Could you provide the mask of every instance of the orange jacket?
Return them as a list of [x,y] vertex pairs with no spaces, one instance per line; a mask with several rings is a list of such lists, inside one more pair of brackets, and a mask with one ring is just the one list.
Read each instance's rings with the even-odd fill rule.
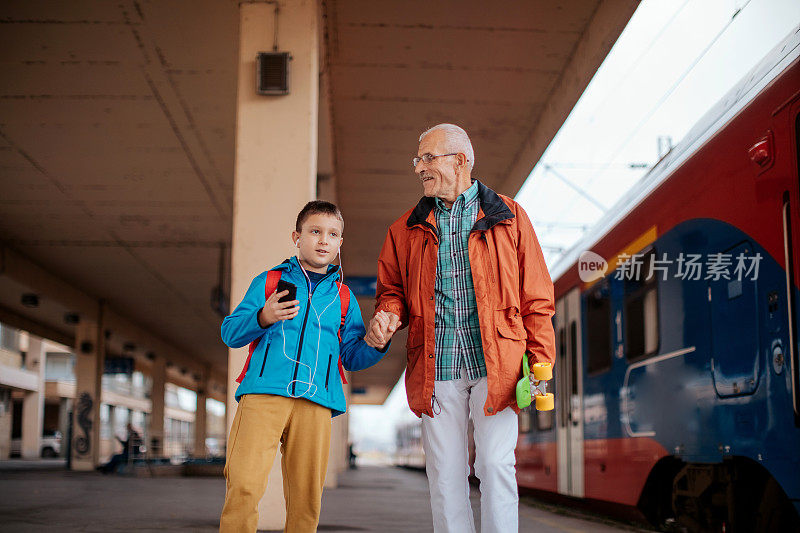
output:
[[[488,396],[484,408],[485,415],[492,415],[511,405],[516,411],[515,386],[521,375],[521,362],[524,351],[532,355],[529,362],[555,362],[555,338],[551,318],[554,312],[553,285],[546,267],[541,249],[528,216],[519,204],[478,182],[480,210],[468,240],[469,257],[475,291],[488,383]],[[383,310],[397,314],[403,327],[408,326],[406,388],[410,408],[418,417],[423,413],[433,417],[432,402],[435,374],[434,343],[435,304],[434,291],[439,241],[433,199],[425,197],[390,226],[378,262],[376,311]]]

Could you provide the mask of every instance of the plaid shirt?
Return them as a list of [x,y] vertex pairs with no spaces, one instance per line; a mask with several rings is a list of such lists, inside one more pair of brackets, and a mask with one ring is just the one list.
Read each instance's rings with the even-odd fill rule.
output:
[[478,314],[468,252],[468,241],[470,232],[477,219],[480,205],[477,193],[477,183],[473,181],[472,185],[458,197],[450,209],[446,208],[441,199],[437,198],[435,211],[440,237],[435,285],[435,342],[436,380],[450,380],[459,378],[461,367],[466,368],[469,379],[475,379],[487,375],[481,339]]

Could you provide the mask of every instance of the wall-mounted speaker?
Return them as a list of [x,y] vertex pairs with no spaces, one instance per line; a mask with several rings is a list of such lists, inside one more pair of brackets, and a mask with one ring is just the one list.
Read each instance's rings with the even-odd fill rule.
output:
[[256,64],[257,68],[256,79],[257,85],[256,89],[258,94],[267,95],[282,95],[289,94],[289,64],[291,57],[288,52],[259,52],[257,55]]

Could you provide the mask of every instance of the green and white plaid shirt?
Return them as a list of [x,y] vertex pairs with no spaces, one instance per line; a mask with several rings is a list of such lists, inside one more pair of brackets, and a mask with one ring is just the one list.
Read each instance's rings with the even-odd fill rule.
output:
[[450,380],[460,378],[460,368],[466,368],[469,380],[487,376],[481,339],[478,314],[468,252],[468,241],[470,232],[477,219],[480,205],[477,192],[477,183],[473,181],[472,185],[458,197],[450,209],[437,197],[435,211],[440,237],[435,285],[435,336],[436,380]]

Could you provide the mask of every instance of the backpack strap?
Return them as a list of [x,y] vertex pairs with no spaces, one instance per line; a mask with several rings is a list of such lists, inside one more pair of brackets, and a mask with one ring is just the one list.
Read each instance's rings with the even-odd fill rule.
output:
[[[277,284],[281,277],[281,270],[271,270],[267,272],[265,287],[265,300],[277,289]],[[258,337],[249,344],[249,352],[245,363],[240,375],[235,381],[240,384],[243,380],[249,367],[249,364],[253,353],[262,337]]]
[[[344,328],[347,312],[350,301],[350,291],[346,284],[340,282],[339,287],[339,294],[341,306],[341,319],[338,334],[340,345],[342,342],[342,331]],[[338,365],[341,380],[343,384],[348,384],[345,376],[345,372],[341,360],[341,356],[339,356]]]

